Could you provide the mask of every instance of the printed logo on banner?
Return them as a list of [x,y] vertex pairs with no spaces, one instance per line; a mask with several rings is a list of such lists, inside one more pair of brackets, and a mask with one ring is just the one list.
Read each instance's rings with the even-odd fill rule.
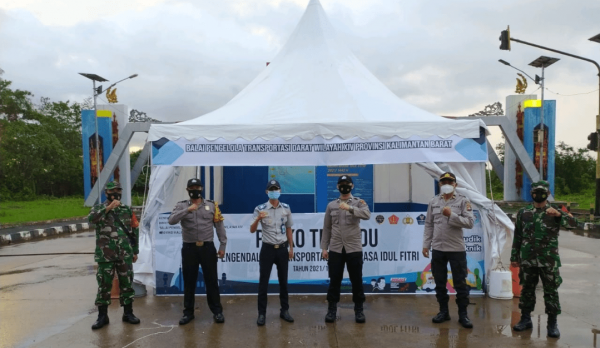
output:
[[377,215],[375,219],[378,224],[382,224],[384,221],[385,220],[383,215]]
[[418,225],[424,225],[425,223],[426,216],[424,214],[420,214],[417,218],[417,221]]
[[412,225],[414,223],[414,219],[408,215],[406,215],[406,216],[402,221],[403,224],[408,225]]
[[398,224],[399,220],[399,216],[398,218],[395,214],[391,215],[388,219],[390,224],[394,225]]

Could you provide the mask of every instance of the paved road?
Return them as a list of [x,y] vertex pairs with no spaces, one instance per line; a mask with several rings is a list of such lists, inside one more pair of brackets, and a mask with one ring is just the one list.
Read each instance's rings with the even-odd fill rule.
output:
[[[594,333],[600,323],[600,267],[600,240],[562,232],[560,239],[563,266],[561,270],[564,282],[560,289],[563,314],[558,318],[563,337],[559,340],[545,338],[546,320],[540,294],[534,317],[534,330],[521,334],[513,333],[509,328],[519,320],[518,300],[495,300],[484,297],[473,297],[469,311],[476,328],[469,330],[461,328],[456,321],[456,308],[451,301],[452,321],[437,325],[430,322],[438,309],[433,296],[368,296],[366,306],[367,324],[354,324],[352,306],[347,295],[341,303],[340,318],[335,324],[325,324],[323,320],[326,309],[325,296],[292,296],[290,313],[297,319],[292,325],[278,319],[277,297],[270,297],[266,327],[256,328],[256,296],[223,296],[226,324],[214,324],[203,297],[198,297],[195,321],[181,328],[177,324],[182,309],[182,297],[158,297],[151,295],[136,300],[134,310],[143,322],[137,326],[121,323],[122,309],[114,302],[109,308],[110,324],[101,330],[93,331],[89,328],[97,315],[93,302],[96,293],[95,266],[91,255],[34,256],[0,257],[0,347],[7,347],[226,347],[257,347],[274,346],[297,347],[374,347],[378,346],[399,347],[593,347]],[[87,232],[0,248],[0,256],[28,253],[93,252],[94,234]]]

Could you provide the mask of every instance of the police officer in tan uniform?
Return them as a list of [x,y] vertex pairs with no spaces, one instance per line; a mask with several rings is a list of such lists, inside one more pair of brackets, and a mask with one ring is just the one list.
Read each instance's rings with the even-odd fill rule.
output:
[[289,313],[288,278],[288,268],[289,260],[293,258],[293,237],[292,230],[293,222],[291,210],[289,205],[279,201],[281,190],[280,183],[276,180],[269,180],[265,191],[269,198],[268,202],[258,205],[253,212],[254,219],[250,227],[250,233],[256,233],[259,223],[262,227],[262,242],[259,265],[260,269],[258,296],[258,313],[257,326],[264,326],[266,321],[267,295],[270,275],[274,264],[276,265],[280,292],[280,318],[288,322],[294,322],[293,318]]
[[432,249],[431,271],[436,285],[435,289],[440,311],[432,320],[435,323],[441,323],[450,319],[448,307],[449,298],[446,287],[447,279],[447,264],[450,263],[454,288],[456,292],[456,301],[458,308],[460,324],[466,328],[472,328],[473,326],[467,314],[467,307],[469,303],[469,287],[466,282],[467,270],[466,250],[463,235],[463,228],[470,229],[474,226],[474,217],[469,199],[455,191],[457,185],[455,174],[447,172],[440,175],[439,182],[441,193],[433,198],[429,204],[425,221],[423,248],[423,255],[428,258],[430,249]]
[[343,175],[339,177],[337,187],[341,194],[339,198],[329,203],[326,209],[324,220],[323,232],[321,241],[322,257],[328,261],[330,283],[327,295],[328,311],[325,318],[325,322],[334,322],[337,314],[337,304],[340,299],[341,284],[343,277],[344,267],[346,264],[352,286],[352,290],[355,314],[355,322],[364,323],[366,319],[363,310],[363,304],[365,300],[362,275],[363,256],[360,224],[360,220],[368,220],[371,214],[368,206],[365,201],[352,196],[353,182],[351,176]]
[[[178,202],[169,217],[168,221],[171,226],[181,222],[183,244],[182,249],[182,269],[184,285],[184,316],[179,320],[179,325],[185,325],[194,319],[195,291],[199,268],[201,265],[206,288],[206,292],[208,305],[213,314],[214,321],[220,324],[224,322],[218,284],[217,263],[217,257],[224,258],[227,239],[222,216],[217,203],[206,199],[201,196],[202,184],[198,178],[188,180],[187,189],[190,199]],[[215,228],[220,243],[218,254],[213,241],[214,235]]]

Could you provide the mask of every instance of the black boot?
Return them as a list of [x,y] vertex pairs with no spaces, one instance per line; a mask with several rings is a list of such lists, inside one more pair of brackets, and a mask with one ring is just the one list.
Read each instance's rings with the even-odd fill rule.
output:
[[432,320],[433,323],[441,323],[445,321],[447,321],[451,319],[449,315],[448,304],[446,303],[440,303],[440,311]]
[[557,338],[561,337],[560,336],[560,332],[558,328],[557,321],[557,315],[548,314],[547,329],[547,333],[548,337]]
[[354,310],[355,312],[355,322],[358,323],[365,323],[366,319],[366,318],[363,311],[363,304],[361,303],[359,304],[355,304]]
[[329,302],[328,311],[326,315],[325,320],[326,322],[331,323],[335,322],[337,315],[337,303],[335,302]]
[[465,328],[473,328],[473,324],[472,323],[468,317],[467,312],[467,308],[466,306],[462,306],[460,307],[459,308],[459,323]]
[[139,324],[140,320],[133,314],[132,305],[131,303],[124,306],[124,313],[122,319],[123,322],[127,322],[131,324]]
[[107,306],[105,305],[100,305],[102,306],[98,306],[99,315],[96,321],[92,326],[93,330],[102,328],[105,325],[109,324],[109,319],[107,313]]
[[528,312],[522,311],[521,318],[519,322],[515,325],[513,326],[513,330],[516,331],[523,331],[527,329],[531,329],[533,327],[531,319],[530,312]]

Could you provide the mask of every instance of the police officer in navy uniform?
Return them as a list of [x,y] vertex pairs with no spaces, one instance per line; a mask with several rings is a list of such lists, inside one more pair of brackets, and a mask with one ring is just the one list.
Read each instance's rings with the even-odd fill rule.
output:
[[339,198],[329,203],[325,213],[323,231],[321,242],[322,257],[328,261],[330,283],[327,295],[328,311],[325,318],[325,322],[334,322],[337,314],[337,304],[340,300],[341,284],[343,277],[344,267],[347,267],[352,288],[355,316],[356,323],[364,323],[366,319],[362,309],[365,298],[362,275],[363,258],[362,245],[362,235],[360,227],[360,220],[368,220],[371,214],[368,206],[365,201],[352,196],[353,182],[351,176],[343,175],[338,178],[337,187],[341,194]]
[[[169,224],[173,225],[181,222],[183,244],[182,249],[182,268],[184,287],[184,316],[179,320],[179,325],[185,325],[195,318],[194,314],[196,282],[198,278],[199,266],[201,266],[205,284],[207,301],[215,322],[223,323],[225,319],[223,315],[218,283],[217,264],[217,257],[224,258],[227,239],[222,216],[217,203],[202,197],[202,182],[198,179],[194,178],[187,181],[187,190],[191,200],[184,200],[177,203],[168,220]],[[218,254],[213,241],[215,228],[220,244]]]
[[262,227],[262,245],[260,253],[260,271],[258,295],[258,313],[257,326],[264,326],[266,319],[267,293],[269,280],[273,265],[276,264],[280,291],[280,318],[288,322],[295,322],[289,313],[288,292],[288,263],[293,257],[293,240],[292,231],[293,219],[289,205],[279,201],[281,186],[277,180],[269,180],[266,189],[269,201],[256,207],[254,211],[254,219],[250,227],[251,234],[257,231],[259,221]]
[[441,323],[450,319],[448,307],[449,298],[446,286],[447,280],[447,265],[450,264],[454,288],[456,292],[456,300],[459,316],[459,323],[466,328],[472,328],[473,326],[467,314],[470,286],[466,283],[467,269],[466,250],[463,235],[463,228],[470,229],[474,226],[474,217],[469,199],[455,191],[457,185],[455,174],[446,171],[439,177],[440,194],[434,197],[429,204],[425,221],[423,248],[423,255],[428,259],[430,248],[432,252],[431,270],[435,281],[435,289],[440,311],[432,320],[435,323]]

